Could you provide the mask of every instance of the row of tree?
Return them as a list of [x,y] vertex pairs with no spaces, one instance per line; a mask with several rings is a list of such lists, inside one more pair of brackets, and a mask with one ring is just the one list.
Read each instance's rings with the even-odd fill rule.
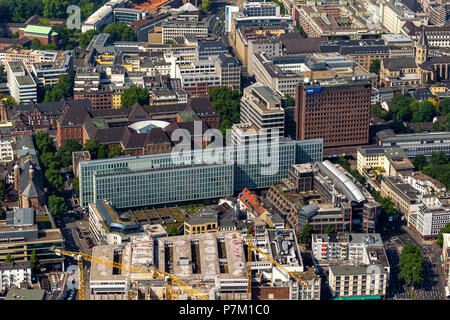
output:
[[29,18],[34,15],[39,15],[45,18],[57,18],[64,19],[68,18],[67,8],[71,5],[76,5],[80,7],[81,19],[83,21],[100,7],[105,2],[102,0],[0,0],[0,21],[5,23],[10,22],[23,23]]
[[383,109],[379,102],[371,106],[371,114],[387,121],[392,120],[396,120],[406,122],[427,122],[432,121],[435,116],[447,116],[450,112],[450,98],[445,98],[438,102],[436,99],[432,98],[422,101],[415,100],[410,94],[406,94],[396,93],[392,100],[392,105],[389,112]]

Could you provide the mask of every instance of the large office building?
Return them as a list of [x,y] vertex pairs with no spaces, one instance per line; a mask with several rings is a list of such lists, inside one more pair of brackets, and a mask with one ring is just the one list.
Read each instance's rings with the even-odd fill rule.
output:
[[11,95],[17,103],[21,102],[26,103],[33,102],[37,102],[37,85],[30,73],[25,66],[24,62],[20,61],[11,61],[7,63],[7,71],[8,85]]
[[369,124],[371,100],[371,83],[367,80],[356,80],[352,81],[340,80],[331,80],[314,83],[306,83],[297,85],[295,113],[296,135],[296,140],[311,139],[322,137],[324,141],[324,147],[334,147],[364,144],[368,144],[369,134]]
[[228,146],[224,148],[209,148],[202,150],[196,150],[139,156],[127,156],[107,159],[79,162],[78,167],[80,183],[80,205],[85,208],[91,203],[104,199],[109,200],[116,208],[135,207],[187,201],[198,201],[229,196],[246,188],[255,189],[266,188],[286,177],[288,170],[292,164],[323,160],[322,139],[303,141],[294,141],[286,139],[275,145]]
[[450,132],[435,132],[425,133],[403,134],[396,134],[390,129],[381,131],[376,134],[376,139],[379,146],[385,147],[396,146],[401,148],[410,159],[417,155],[423,155],[429,158],[433,152],[443,151],[447,154],[450,154]]

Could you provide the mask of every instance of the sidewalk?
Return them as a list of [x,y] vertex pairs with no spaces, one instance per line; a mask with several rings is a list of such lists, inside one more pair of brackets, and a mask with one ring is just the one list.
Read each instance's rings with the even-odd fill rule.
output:
[[432,245],[434,244],[434,240],[425,240],[423,239],[419,236],[412,230],[409,227],[402,225],[401,228],[403,230],[409,234],[412,237],[419,243],[420,243],[424,245]]

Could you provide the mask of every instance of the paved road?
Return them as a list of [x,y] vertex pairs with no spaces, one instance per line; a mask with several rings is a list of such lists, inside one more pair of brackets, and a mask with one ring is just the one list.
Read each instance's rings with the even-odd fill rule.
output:
[[405,285],[403,281],[399,280],[397,276],[399,271],[398,268],[399,255],[403,246],[410,243],[420,246],[422,250],[421,254],[424,258],[425,263],[423,275],[424,275],[424,282],[421,284],[415,284],[414,293],[414,300],[446,300],[444,292],[445,283],[444,276],[440,268],[440,249],[429,241],[424,241],[405,229],[407,227],[403,227],[399,235],[391,237],[385,234],[382,236],[386,242],[386,251],[391,267],[391,276],[387,292],[386,299],[395,300],[402,300],[411,299],[411,292],[409,287]]

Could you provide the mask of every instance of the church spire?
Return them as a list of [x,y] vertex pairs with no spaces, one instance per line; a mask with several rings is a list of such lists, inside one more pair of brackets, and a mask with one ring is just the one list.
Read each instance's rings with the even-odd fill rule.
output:
[[423,25],[421,34],[419,38],[415,44],[415,60],[418,65],[423,63],[427,61],[428,59],[428,52],[429,46],[427,37],[425,32],[425,28]]

